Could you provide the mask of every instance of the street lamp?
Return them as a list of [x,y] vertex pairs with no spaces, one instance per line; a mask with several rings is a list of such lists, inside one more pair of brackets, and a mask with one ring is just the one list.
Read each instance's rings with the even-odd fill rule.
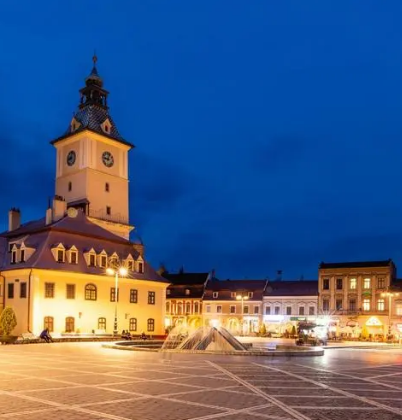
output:
[[127,275],[128,271],[125,267],[113,268],[110,267],[106,269],[107,276],[108,275],[113,276],[114,274],[115,278],[115,310],[114,323],[114,327],[113,334],[116,335],[118,334],[118,323],[117,316],[118,294],[118,287],[119,275],[123,277]]
[[249,299],[248,295],[247,295],[239,294],[241,295],[237,295],[236,298],[237,300],[241,300],[241,312],[242,316],[241,327],[241,335],[245,334],[244,333],[244,300],[248,300]]
[[399,296],[399,293],[391,292],[385,292],[380,294],[383,297],[388,297],[388,304],[389,308],[388,319],[388,337],[392,336],[391,335],[391,318],[392,308],[391,306],[392,298],[395,297]]

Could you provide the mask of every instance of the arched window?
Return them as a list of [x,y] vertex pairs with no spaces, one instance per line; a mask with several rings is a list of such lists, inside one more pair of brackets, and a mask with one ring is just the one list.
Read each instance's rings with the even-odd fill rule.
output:
[[199,305],[198,302],[195,302],[194,305],[194,313],[197,314],[198,314],[199,309]]
[[129,323],[129,330],[132,331],[137,331],[137,319],[135,318],[130,318]]
[[65,324],[65,332],[68,333],[74,332],[75,328],[75,321],[74,317],[66,317]]
[[106,318],[102,317],[101,317],[99,318],[98,319],[98,329],[101,330],[106,330]]
[[186,314],[190,314],[191,310],[191,306],[190,302],[187,302],[186,305]]
[[177,304],[177,314],[180,315],[182,314],[182,304],[181,302]]
[[47,317],[44,317],[44,329],[48,329],[50,333],[54,331],[54,318],[49,316],[45,316]]
[[95,285],[93,284],[87,284],[85,287],[85,300],[89,300],[96,301],[97,299],[97,289]]
[[155,327],[155,320],[151,318],[149,320],[148,318],[147,324],[147,328],[148,332],[153,332]]

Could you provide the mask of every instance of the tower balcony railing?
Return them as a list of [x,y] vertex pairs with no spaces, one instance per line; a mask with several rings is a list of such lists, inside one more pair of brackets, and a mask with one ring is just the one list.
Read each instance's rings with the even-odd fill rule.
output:
[[107,214],[106,211],[102,210],[97,210],[89,209],[88,214],[89,217],[92,217],[101,220],[106,221],[123,224],[124,225],[131,225],[127,216],[124,216],[119,213],[115,214]]

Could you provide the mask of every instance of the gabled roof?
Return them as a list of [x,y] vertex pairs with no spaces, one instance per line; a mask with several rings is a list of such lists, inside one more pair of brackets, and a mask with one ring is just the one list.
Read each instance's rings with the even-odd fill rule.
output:
[[264,297],[275,296],[318,296],[318,280],[300,280],[298,281],[269,281],[264,293]]
[[394,264],[391,258],[387,260],[375,261],[346,262],[334,263],[327,263],[321,262],[319,266],[320,269],[325,269],[346,268],[364,268],[383,267],[387,267],[389,266],[394,267]]
[[[135,248],[137,244],[124,239],[110,232],[91,222],[83,212],[78,212],[77,218],[67,216],[52,224],[47,226],[43,223],[29,223],[14,231],[0,234],[0,271],[22,268],[33,268],[66,271],[100,275],[105,274],[105,269],[100,267],[88,267],[83,254],[89,249],[93,248],[99,253],[104,249],[110,257],[115,251],[121,259],[125,259],[130,253],[136,259],[140,257],[139,253]],[[8,252],[8,240],[17,240],[23,236],[26,245],[35,248],[35,252],[26,262],[11,264],[11,253]],[[51,250],[53,245],[61,242],[67,250],[74,244],[79,253],[78,264],[72,264],[68,262],[60,263],[55,260]],[[131,272],[133,278],[168,283],[168,281],[159,275],[148,263],[144,261],[144,273]]]
[[[267,284],[267,280],[228,280],[224,281],[214,280],[207,283],[204,294],[204,300],[229,300],[234,301],[237,299],[231,295],[234,293],[239,294],[253,292],[253,297],[249,300],[261,300],[263,295],[264,290]],[[214,292],[218,292],[218,297],[214,299]]]
[[162,273],[163,277],[167,279],[171,284],[176,285],[204,285],[207,280],[209,273],[193,273],[182,272],[173,274],[169,273]]
[[[95,105],[89,105],[80,109],[74,114],[74,118],[81,124],[74,132],[71,124],[62,136],[52,141],[51,144],[54,144],[62,140],[67,137],[85,130],[89,130],[115,140],[130,147],[135,147],[132,143],[127,142],[120,134],[115,123],[109,113],[108,110]],[[107,134],[102,128],[102,124],[108,119],[110,123],[110,129]]]

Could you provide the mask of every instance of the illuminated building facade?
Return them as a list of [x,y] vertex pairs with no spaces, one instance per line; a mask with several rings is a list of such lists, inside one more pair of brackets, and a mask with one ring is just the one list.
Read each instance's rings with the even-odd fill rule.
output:
[[[98,73],[95,58],[93,69],[80,92],[81,100],[77,110],[63,135],[51,142],[56,149],[56,177],[55,196],[43,218],[22,224],[20,210],[10,209],[8,230],[0,235],[0,253],[1,305],[13,307],[16,313],[18,324],[13,334],[28,332],[39,333],[44,327],[55,333],[113,333],[114,319],[117,310],[118,331],[128,330],[132,333],[156,335],[164,334],[164,315],[167,280],[154,271],[145,259],[143,243],[136,241],[129,241],[129,235],[133,228],[129,221],[128,170],[128,152],[134,146],[122,138],[109,112],[108,94]],[[117,278],[106,275],[106,269],[111,266],[125,267],[127,275]]]
[[399,334],[399,326],[402,326],[402,294],[397,297],[396,293],[390,300],[385,294],[397,288],[399,283],[396,278],[396,268],[394,262],[390,259],[382,261],[351,262],[345,263],[321,263],[319,267],[319,311],[323,314],[330,315],[333,329],[336,334],[357,337],[361,334],[381,337],[387,334],[390,326],[392,334]]

